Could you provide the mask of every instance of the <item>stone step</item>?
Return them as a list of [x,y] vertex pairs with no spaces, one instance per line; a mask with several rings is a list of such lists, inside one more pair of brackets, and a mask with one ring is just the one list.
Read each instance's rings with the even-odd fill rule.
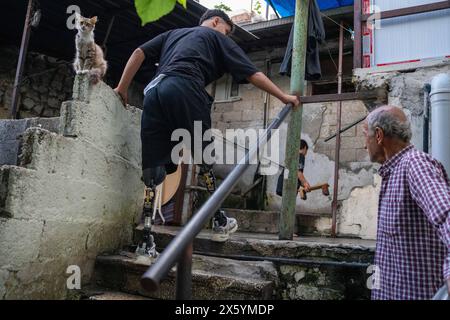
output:
[[[193,299],[200,299],[205,300],[218,299],[259,300],[272,298],[277,279],[277,273],[272,263],[268,262],[251,262],[194,255],[192,270],[193,290]],[[97,257],[95,268],[95,285],[131,294],[136,294],[155,299],[174,299],[175,295],[176,273],[176,267],[172,268],[167,277],[161,284],[160,290],[153,292],[147,292],[140,286],[140,278],[153,261],[141,257],[137,258],[131,253],[122,253],[121,255],[105,256]]]
[[[240,231],[246,232],[278,234],[279,230],[279,219],[280,211],[269,211],[247,210],[240,209],[224,208],[223,210],[226,212],[227,216],[237,219]],[[297,213],[295,221],[295,232],[303,234],[326,234],[326,232],[321,231],[314,227],[320,221],[325,221],[329,220],[331,227],[331,213]]]
[[152,299],[139,295],[135,295],[122,292],[118,291],[112,291],[108,289],[100,288],[98,289],[91,289],[87,291],[84,291],[82,296],[82,300],[137,300],[135,301],[144,300],[152,300]]
[[[203,229],[194,241],[194,253],[213,257],[249,261],[260,263],[268,261],[273,263],[278,273],[278,280],[274,290],[274,299],[304,299],[308,300],[351,299],[370,299],[370,293],[367,286],[368,273],[367,268],[373,262],[375,242],[368,240],[315,237],[294,237],[293,241],[279,240],[277,234],[250,233],[240,232],[234,233],[226,243],[218,243],[210,241],[212,233],[210,229]],[[162,251],[176,235],[180,231],[180,227],[162,226],[154,226],[153,232],[158,250]],[[136,231],[135,239],[140,237],[142,230],[142,225]]]
[[[204,228],[194,240],[194,252],[203,253],[232,257],[238,255],[243,257],[247,256],[252,257],[266,257],[296,259],[309,259],[318,262],[343,262],[367,264],[372,263],[375,247],[375,241],[369,240],[337,238],[313,237],[294,237],[293,241],[285,240],[279,240],[276,234],[255,233],[237,232],[231,235],[229,240],[224,243],[219,243],[211,241],[212,231]],[[153,228],[153,233],[157,247],[161,250],[166,247],[179,231],[181,227],[155,225]],[[142,236],[143,225],[139,225],[134,232],[135,244]]]

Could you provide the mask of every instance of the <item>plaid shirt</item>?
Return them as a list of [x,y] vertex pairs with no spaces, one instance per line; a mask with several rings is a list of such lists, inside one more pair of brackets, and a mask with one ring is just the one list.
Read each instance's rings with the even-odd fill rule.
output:
[[379,203],[377,241],[375,258],[376,272],[378,279],[378,289],[372,289],[372,299],[404,300],[409,299],[431,299],[443,284],[446,279],[450,278],[450,189],[448,177],[443,166],[427,154],[417,150],[412,146],[408,146],[383,164],[379,171],[382,181]]

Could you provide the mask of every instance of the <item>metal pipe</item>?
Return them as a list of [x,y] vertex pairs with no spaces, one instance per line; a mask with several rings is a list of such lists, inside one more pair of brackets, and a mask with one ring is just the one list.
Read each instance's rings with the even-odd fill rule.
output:
[[446,74],[440,74],[433,78],[431,86],[432,89],[430,95],[431,106],[432,138],[431,144],[432,152],[432,156],[443,164],[447,172],[450,172],[450,130],[449,126],[450,120],[450,75]]
[[259,184],[260,184],[263,179],[263,176],[262,176],[258,178],[246,191],[241,194],[242,197],[244,197],[251,191]]
[[[283,182],[283,189],[282,204],[279,227],[279,240],[292,240],[294,231],[297,190],[297,182],[298,152],[300,147],[300,143],[302,124],[302,115],[303,107],[301,105],[293,111],[290,118],[287,135],[285,163],[287,170],[288,177]],[[291,81],[290,85],[291,93],[300,97],[304,91],[306,56],[309,3],[310,0],[297,0],[295,12],[292,62]]]
[[362,19],[362,0],[355,0],[354,3],[354,50],[353,55],[354,53],[353,64],[353,69],[362,68]]
[[182,256],[178,263],[177,267],[176,288],[176,300],[192,300],[192,261],[193,245],[193,241],[191,241],[183,252]]
[[431,90],[431,85],[429,84],[425,84],[423,88],[424,98],[424,114],[423,133],[423,152],[428,153],[429,151],[429,124],[430,118],[429,120],[430,112],[430,97],[429,97]]
[[446,284],[444,284],[438,291],[432,299],[433,300],[450,300],[449,291]]
[[373,263],[350,262],[340,261],[325,261],[294,258],[275,257],[267,256],[259,256],[237,255],[221,254],[205,252],[198,251],[194,251],[194,254],[215,257],[232,259],[236,260],[251,261],[269,261],[277,263],[296,264],[314,266],[324,266],[341,267],[362,268],[366,268]]
[[28,3],[27,10],[22,38],[19,56],[14,84],[12,96],[11,112],[10,115],[11,119],[16,119],[19,109],[18,102],[19,98],[20,86],[22,79],[23,72],[25,64],[29,41],[31,30],[31,17],[33,6],[33,0],[29,0]]
[[262,150],[262,146],[264,146],[271,137],[271,130],[277,129],[292,109],[292,105],[288,103],[281,111],[268,128],[260,139],[258,145],[251,148],[212,195],[170,243],[156,260],[154,264],[147,270],[141,279],[142,286],[147,290],[152,291],[157,290],[161,281],[167,274],[172,267],[180,258],[186,248],[193,240],[202,229],[204,225],[220,207],[221,204],[231,192],[233,188],[241,178],[250,165],[250,161]]
[[[332,207],[332,219],[331,236],[336,237],[337,218],[338,192],[339,170],[340,155],[341,139],[341,123],[342,101],[339,101],[338,105],[337,116],[337,132],[335,150],[335,159],[334,182],[333,196]],[[338,94],[342,94],[342,83],[343,61],[344,30],[343,23],[342,20],[340,25],[339,48],[339,55],[338,78]]]
[[207,188],[199,186],[191,185],[185,187],[185,190],[190,191],[200,191],[209,192]]
[[[266,92],[265,91],[264,102],[264,106],[263,123],[264,129],[266,129],[268,122],[269,111],[270,95]],[[271,78],[271,66],[272,64],[270,59],[267,59],[265,64],[266,68],[266,75],[270,80]]]
[[274,12],[277,17],[277,19],[280,19],[280,17],[276,9],[271,0],[268,0],[269,4],[272,8]]
[[[358,124],[365,120],[368,117],[366,116],[363,117],[350,124],[344,128],[340,130],[340,134],[341,133],[345,132],[353,127]],[[336,137],[337,135],[337,133],[334,134],[330,136],[325,139],[324,138],[324,142],[327,142],[332,139]]]
[[105,37],[103,41],[102,46],[101,46],[104,52],[104,55],[106,59],[107,53],[107,49],[106,45],[110,35],[112,28],[113,25],[116,17],[117,16],[113,15],[109,22]]

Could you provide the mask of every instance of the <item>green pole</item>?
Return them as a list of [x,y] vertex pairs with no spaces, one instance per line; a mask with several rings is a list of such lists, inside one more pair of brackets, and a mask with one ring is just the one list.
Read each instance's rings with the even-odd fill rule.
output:
[[[295,212],[297,192],[297,183],[298,151],[300,147],[302,120],[302,105],[292,111],[288,127],[286,147],[285,167],[288,172],[288,178],[284,179],[283,188],[282,206],[280,218],[279,240],[292,240],[294,231],[295,219]],[[294,25],[293,51],[292,60],[291,81],[290,85],[292,94],[302,96],[304,86],[307,38],[309,0],[296,0],[296,5]]]

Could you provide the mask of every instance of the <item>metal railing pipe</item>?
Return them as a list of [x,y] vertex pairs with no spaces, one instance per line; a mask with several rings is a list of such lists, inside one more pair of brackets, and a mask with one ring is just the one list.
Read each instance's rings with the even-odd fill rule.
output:
[[176,286],[176,300],[188,300],[192,299],[192,261],[193,245],[193,241],[191,241],[184,250],[182,255],[177,265]]
[[238,182],[242,178],[243,174],[250,165],[250,161],[256,156],[271,137],[271,130],[277,129],[292,109],[292,104],[287,104],[276,117],[259,140],[257,145],[252,147],[241,160],[212,195],[173,240],[169,244],[161,254],[145,273],[141,279],[141,284],[146,290],[153,291],[157,290],[162,279],[167,275],[169,271],[182,257],[187,247],[202,229],[205,224],[220,207],[222,203],[231,192],[233,188]]

